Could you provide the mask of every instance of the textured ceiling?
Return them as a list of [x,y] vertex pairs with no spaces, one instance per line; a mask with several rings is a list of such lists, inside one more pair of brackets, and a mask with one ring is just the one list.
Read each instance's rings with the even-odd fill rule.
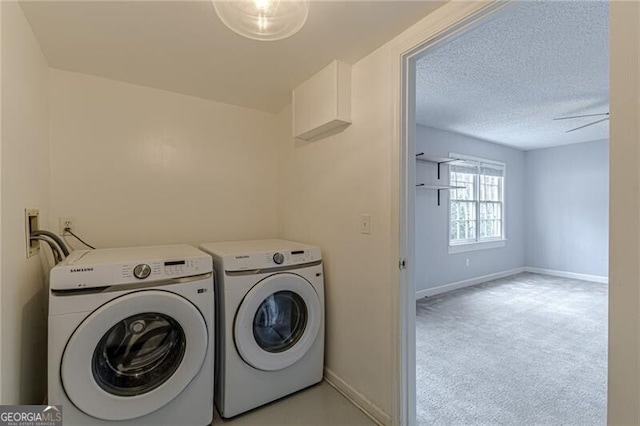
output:
[[22,7],[50,65],[55,68],[94,75],[272,112],[277,112],[289,103],[291,90],[334,59],[354,63],[441,5],[434,1],[312,1],[308,22],[300,32],[288,39],[276,42],[259,42],[243,38],[225,27],[218,18],[210,1],[23,1]]
[[608,6],[606,2],[580,2],[555,1],[551,2],[519,2],[507,7],[477,27],[450,41],[428,50],[416,63],[417,79],[417,122],[421,124],[523,149],[531,149],[608,138],[609,125],[607,121],[570,133],[565,131],[596,120],[600,117],[557,121],[552,120],[556,117],[608,112]]

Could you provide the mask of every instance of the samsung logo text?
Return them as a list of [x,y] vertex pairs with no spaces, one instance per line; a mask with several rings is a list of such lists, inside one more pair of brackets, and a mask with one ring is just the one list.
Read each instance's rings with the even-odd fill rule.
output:
[[86,272],[90,272],[94,270],[94,268],[90,267],[86,268],[74,268],[70,269],[70,273]]

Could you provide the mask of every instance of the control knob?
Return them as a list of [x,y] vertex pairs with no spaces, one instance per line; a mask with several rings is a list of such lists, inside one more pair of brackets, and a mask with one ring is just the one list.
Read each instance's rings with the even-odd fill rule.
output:
[[284,256],[283,254],[278,252],[273,255],[273,261],[278,265],[283,263],[284,261]]
[[138,279],[143,279],[147,278],[150,274],[151,272],[151,268],[149,265],[145,264],[140,264],[135,267],[133,272],[135,277]]

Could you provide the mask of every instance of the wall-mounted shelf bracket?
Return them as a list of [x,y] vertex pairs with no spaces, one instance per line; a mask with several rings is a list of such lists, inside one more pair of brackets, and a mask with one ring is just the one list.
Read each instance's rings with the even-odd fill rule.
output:
[[[437,164],[437,179],[440,180],[441,178],[441,165],[460,160],[458,158],[446,157],[439,156],[423,153],[425,152],[421,152],[416,154],[416,160],[429,162]],[[437,190],[437,204],[439,207],[441,203],[440,198],[440,194],[442,190],[460,189],[465,187],[458,186],[440,185],[433,185],[421,183],[416,185],[416,187],[424,189],[428,189]]]
[[416,155],[416,160],[429,162],[437,164],[437,179],[441,179],[441,164],[444,164],[460,160],[456,158],[436,156],[422,152],[417,154]]
[[439,207],[441,203],[440,200],[440,195],[441,191],[445,190],[462,189],[466,187],[460,186],[438,185],[432,185],[421,183],[418,184],[416,184],[416,188],[435,190],[437,190],[437,204]]

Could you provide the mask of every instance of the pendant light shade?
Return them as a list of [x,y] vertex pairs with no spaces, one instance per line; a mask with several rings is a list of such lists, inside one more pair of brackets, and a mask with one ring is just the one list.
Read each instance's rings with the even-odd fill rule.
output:
[[280,40],[291,36],[300,30],[304,25],[307,19],[309,10],[309,0],[213,0],[215,10],[222,22],[233,31],[243,36],[254,40],[271,41]]

